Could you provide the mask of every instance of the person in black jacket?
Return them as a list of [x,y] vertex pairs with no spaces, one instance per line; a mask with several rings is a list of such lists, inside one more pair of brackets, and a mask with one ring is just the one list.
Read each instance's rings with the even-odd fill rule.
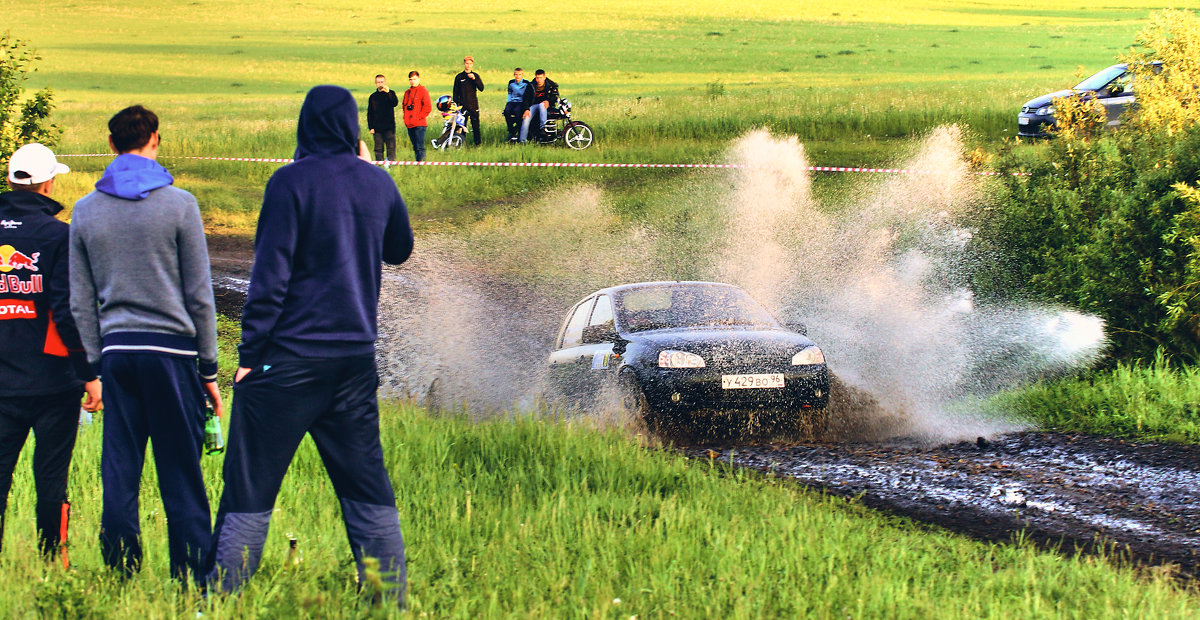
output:
[[523,121],[519,140],[524,143],[528,138],[530,124],[534,126],[533,137],[539,141],[545,141],[547,138],[543,129],[551,109],[556,105],[559,96],[558,85],[547,77],[544,70],[538,69],[535,73],[534,82],[525,89],[525,111],[522,117]]
[[402,606],[406,580],[404,548],[395,500],[380,442],[375,351],[377,309],[383,262],[396,265],[408,259],[414,244],[405,204],[389,174],[356,157],[359,127],[356,104],[350,92],[334,85],[311,88],[300,111],[295,162],[278,169],[267,184],[255,239],[255,258],[243,313],[239,363],[234,386],[235,395],[224,469],[224,484],[210,554],[210,585],[219,582],[226,591],[236,590],[258,567],[276,497],[291,459],[306,433],[312,436],[338,496],[351,549],[358,566],[360,584],[366,584],[363,557],[377,558],[390,595]]
[[396,143],[395,132],[396,128],[395,109],[399,104],[398,95],[387,86],[385,76],[381,74],[375,77],[376,91],[371,94],[368,100],[367,119],[369,132],[374,136],[374,156],[376,161],[384,161],[385,147],[387,161],[394,161],[396,157]]
[[453,88],[452,95],[454,102],[460,106],[461,110],[467,117],[471,124],[474,143],[477,146],[481,144],[481,137],[479,125],[479,107],[477,92],[484,91],[484,85],[480,76],[473,71],[474,57],[467,55],[463,60],[464,70],[456,75]]
[[2,538],[5,510],[16,462],[31,429],[36,438],[32,465],[37,493],[36,518],[41,551],[47,558],[59,555],[67,567],[66,544],[69,514],[67,495],[68,472],[76,438],[81,396],[86,393],[85,409],[96,412],[101,406],[101,384],[89,365],[70,311],[69,287],[69,226],[53,217],[64,208],[50,197],[57,175],[69,171],[46,146],[34,143],[19,148],[10,159],[8,179],[12,192],[0,194],[0,534]]

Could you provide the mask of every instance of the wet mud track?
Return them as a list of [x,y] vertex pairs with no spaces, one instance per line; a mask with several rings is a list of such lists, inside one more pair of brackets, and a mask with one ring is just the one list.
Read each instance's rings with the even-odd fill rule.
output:
[[694,458],[715,458],[740,466],[787,477],[837,495],[859,498],[865,504],[989,540],[1008,540],[1019,531],[1030,540],[1066,551],[1107,549],[1140,564],[1177,564],[1183,578],[1200,578],[1200,447],[1135,443],[1091,436],[1041,432],[1024,432],[1002,436],[993,441],[966,442],[927,448],[901,442],[781,445],[693,446],[682,449]]

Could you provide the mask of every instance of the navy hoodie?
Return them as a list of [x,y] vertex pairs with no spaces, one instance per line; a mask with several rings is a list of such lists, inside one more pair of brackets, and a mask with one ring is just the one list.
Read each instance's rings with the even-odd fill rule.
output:
[[404,202],[388,173],[357,157],[359,129],[357,104],[349,91],[337,86],[317,86],[309,91],[299,114],[295,162],[279,169],[268,182],[257,227],[254,265],[242,319],[243,327],[239,366],[250,368],[279,361],[372,355],[377,334],[376,320],[383,262],[398,264],[407,259],[413,248],[413,236]]
[[29,191],[13,191],[0,195],[0,397],[54,394],[77,388],[96,377],[89,366],[71,314],[68,285],[69,276],[68,225],[53,216],[63,209],[60,204],[48,197]]

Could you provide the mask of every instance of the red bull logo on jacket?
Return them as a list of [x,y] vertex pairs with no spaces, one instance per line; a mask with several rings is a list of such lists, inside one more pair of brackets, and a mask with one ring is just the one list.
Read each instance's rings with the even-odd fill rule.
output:
[[35,294],[43,292],[43,275],[32,275],[29,280],[23,280],[15,274],[9,274],[7,275],[0,275],[0,293]]
[[0,274],[22,269],[34,272],[38,271],[37,263],[40,255],[39,251],[28,255],[19,251],[10,245],[2,245],[0,248]]

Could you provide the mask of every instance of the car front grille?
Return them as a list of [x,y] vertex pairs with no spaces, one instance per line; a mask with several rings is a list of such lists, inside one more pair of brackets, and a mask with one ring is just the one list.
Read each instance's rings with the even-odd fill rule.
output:
[[1035,108],[1032,108],[1028,106],[1026,106],[1022,108],[1021,112],[1024,113],[1030,113],[1034,112]]
[[716,368],[775,367],[787,364],[791,361],[785,356],[779,354],[752,352],[724,351],[714,353],[710,356],[709,365]]

